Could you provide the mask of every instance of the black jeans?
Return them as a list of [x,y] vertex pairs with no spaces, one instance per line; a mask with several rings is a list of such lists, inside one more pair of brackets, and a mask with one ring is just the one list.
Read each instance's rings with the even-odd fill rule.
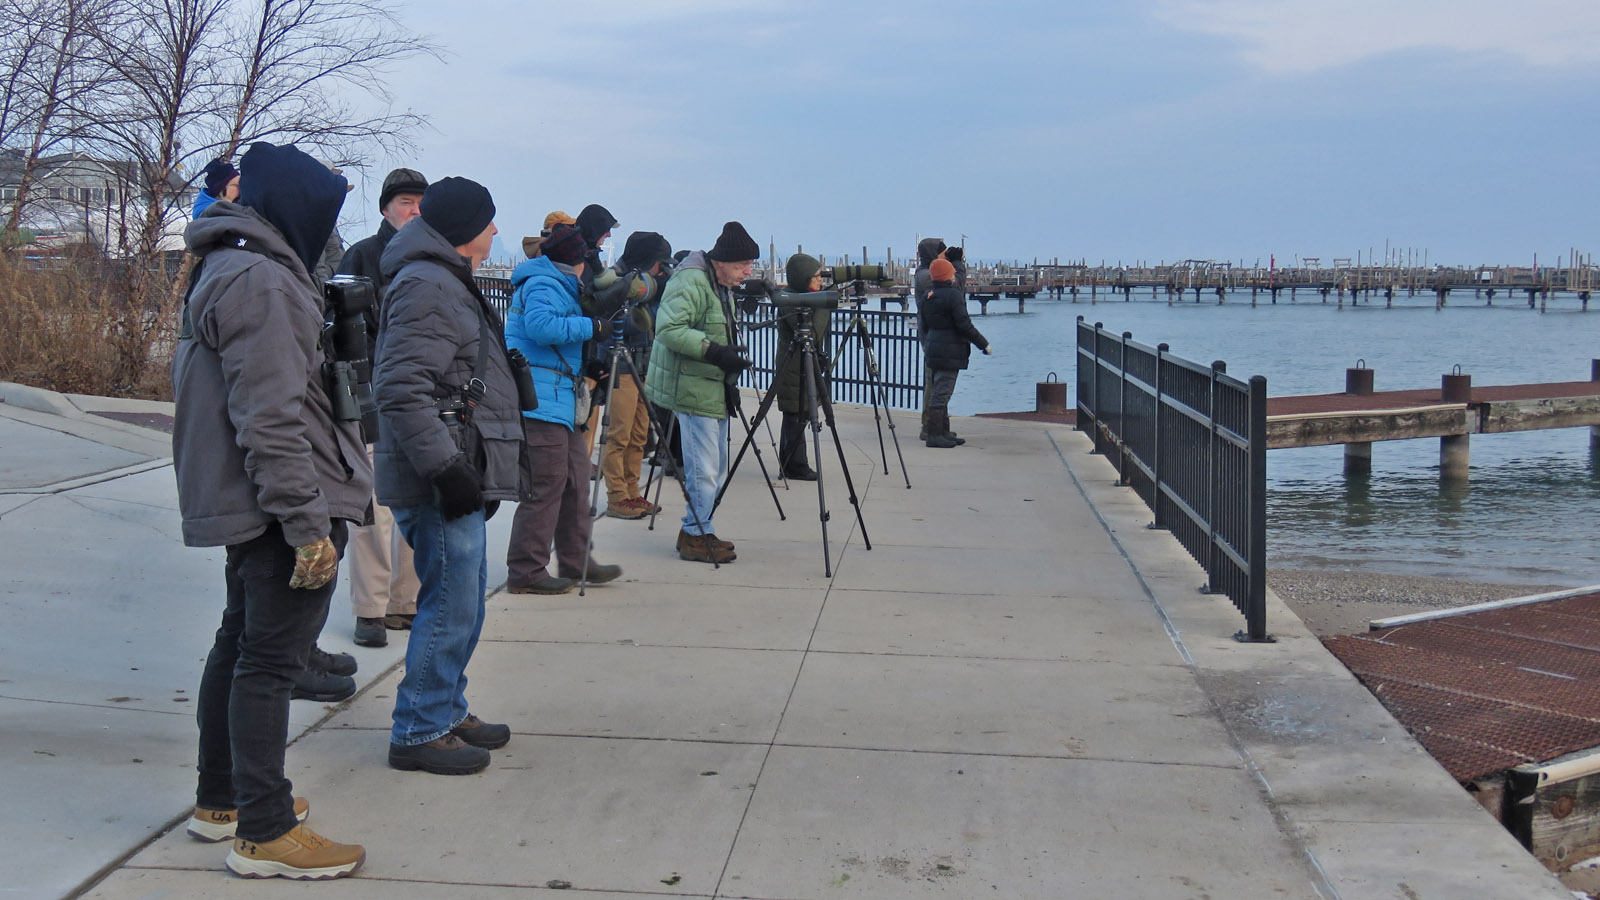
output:
[[806,414],[798,412],[783,412],[782,417],[779,454],[780,465],[786,474],[798,473],[810,467],[807,450],[807,442],[811,437],[809,430],[809,418]]
[[[238,809],[238,838],[261,843],[283,836],[296,825],[291,783],[283,774],[291,692],[326,618],[337,577],[316,591],[288,587],[295,565],[294,549],[286,543],[280,526],[274,522],[260,537],[226,548],[226,607],[202,676],[198,697],[199,751],[197,805],[209,809]],[[330,537],[342,556],[347,536],[346,522],[335,520]]]

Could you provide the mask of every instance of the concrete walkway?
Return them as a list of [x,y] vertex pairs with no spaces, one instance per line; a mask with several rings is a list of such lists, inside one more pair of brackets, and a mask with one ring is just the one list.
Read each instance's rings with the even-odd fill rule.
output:
[[[4,897],[44,898],[259,897],[327,891],[345,897],[535,898],[566,887],[591,897],[906,898],[1383,898],[1445,900],[1571,897],[1394,724],[1392,718],[1273,597],[1270,646],[1234,643],[1242,619],[1225,600],[1198,594],[1202,574],[1167,534],[1146,529],[1150,515],[1079,435],[1060,426],[972,418],[955,423],[969,445],[943,452],[904,442],[913,488],[907,491],[892,452],[885,476],[869,410],[841,409],[840,429],[868,532],[857,528],[834,455],[825,459],[834,575],[824,578],[814,485],[777,490],[789,519],[780,522],[753,459],[740,467],[717,529],[738,544],[739,561],[719,569],[677,560],[671,549],[683,501],[672,484],[658,525],[601,519],[597,557],[627,570],[621,582],[550,599],[494,593],[485,638],[471,667],[473,711],[512,726],[515,738],[483,774],[456,779],[390,771],[383,762],[401,647],[351,648],[347,594],[339,592],[322,646],[357,653],[363,691],[343,705],[296,703],[289,770],[318,830],[369,849],[360,876],[323,887],[237,880],[222,873],[225,846],[196,844],[180,830],[193,794],[193,694],[220,608],[220,552],[183,548],[163,435],[84,413],[98,402],[6,387],[0,410],[0,540],[8,582],[0,599],[0,758],[4,763],[0,858]],[[491,547],[505,547],[510,515],[491,522]],[[503,557],[491,553],[491,581],[504,582]],[[915,437],[915,416],[900,414],[901,434]]]

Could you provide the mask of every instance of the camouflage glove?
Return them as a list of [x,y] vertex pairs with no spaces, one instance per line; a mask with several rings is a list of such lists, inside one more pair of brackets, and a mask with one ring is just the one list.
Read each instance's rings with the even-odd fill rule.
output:
[[329,537],[325,537],[316,542],[295,548],[295,568],[289,583],[291,589],[315,590],[328,584],[337,573],[338,555],[333,543]]

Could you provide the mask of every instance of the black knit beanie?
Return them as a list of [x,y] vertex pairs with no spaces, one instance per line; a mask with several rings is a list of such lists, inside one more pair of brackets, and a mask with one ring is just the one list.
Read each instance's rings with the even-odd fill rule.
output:
[[557,224],[552,230],[550,235],[544,239],[540,247],[541,254],[555,262],[571,266],[583,260],[589,249],[579,227],[575,225]]
[[387,175],[382,186],[378,208],[381,213],[387,205],[396,195],[404,193],[423,194],[429,186],[427,179],[418,171],[407,168],[397,168]]
[[744,227],[738,221],[732,221],[725,224],[722,231],[712,249],[706,254],[708,259],[720,262],[736,262],[753,261],[760,258],[760,247],[750,236]]
[[466,178],[451,176],[429,185],[424,192],[420,205],[420,217],[453,246],[459,247],[468,243],[480,235],[494,219],[496,209],[489,191],[481,185]]
[[214,198],[220,198],[223,190],[232,179],[239,176],[239,172],[234,166],[224,159],[216,159],[207,164],[204,169],[204,191]]

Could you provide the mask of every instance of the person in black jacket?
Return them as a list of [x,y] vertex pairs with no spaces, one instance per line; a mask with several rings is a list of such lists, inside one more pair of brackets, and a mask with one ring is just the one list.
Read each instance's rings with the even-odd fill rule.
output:
[[[350,600],[355,619],[354,642],[359,646],[381,647],[387,644],[387,630],[408,629],[415,617],[418,585],[411,549],[396,526],[388,507],[374,503],[372,525],[351,529],[347,557],[350,579]],[[389,282],[380,265],[382,254],[398,230],[419,214],[421,199],[428,186],[426,178],[414,169],[398,168],[388,173],[381,188],[379,209],[383,219],[376,233],[353,244],[343,255],[337,273],[371,278],[375,288],[374,303],[365,311],[369,360],[375,360],[380,312]]]
[[[812,411],[805,403],[805,376],[803,359],[797,353],[792,356],[778,385],[777,404],[782,414],[779,460],[784,476],[789,480],[816,481],[818,476],[809,463],[805,439]],[[824,308],[813,309],[797,308],[783,311],[777,318],[777,354],[780,358],[793,344],[800,317],[811,314],[819,372],[826,373],[829,365],[827,355],[830,344],[831,310]],[[786,264],[787,287],[790,292],[802,293],[822,290],[821,261],[804,253],[795,253]],[[820,395],[829,391],[825,374],[816,386]]]
[[967,368],[971,346],[978,346],[986,356],[991,353],[990,344],[971,322],[966,307],[965,294],[955,285],[956,273],[954,265],[944,258],[932,260],[929,269],[932,286],[919,304],[924,332],[924,355],[930,373],[927,394],[928,416],[926,446],[936,448],[951,448],[965,442],[950,435],[948,407],[960,370]]

